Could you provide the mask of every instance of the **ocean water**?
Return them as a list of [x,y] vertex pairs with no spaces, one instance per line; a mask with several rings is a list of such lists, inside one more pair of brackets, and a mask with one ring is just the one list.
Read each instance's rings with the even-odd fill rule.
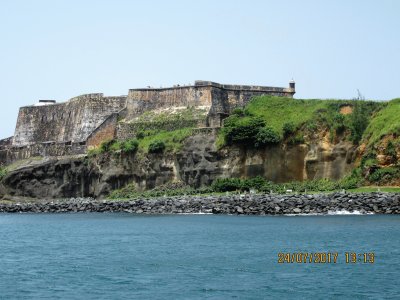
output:
[[[388,215],[281,216],[168,215],[154,216],[144,215],[83,213],[79,214],[0,214],[0,299],[400,299],[400,216]],[[286,253],[310,253],[323,252],[338,253],[337,263],[278,263],[279,252]],[[375,263],[346,263],[344,252],[375,253]]]

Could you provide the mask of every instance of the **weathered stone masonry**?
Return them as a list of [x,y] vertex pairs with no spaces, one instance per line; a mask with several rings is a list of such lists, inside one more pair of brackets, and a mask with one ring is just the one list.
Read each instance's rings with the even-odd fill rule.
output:
[[197,126],[214,128],[221,126],[223,118],[229,115],[234,108],[245,106],[252,97],[266,94],[271,95],[292,97],[295,92],[294,82],[290,83],[289,88],[260,86],[232,85],[226,85],[208,81],[196,81],[193,86],[176,86],[168,88],[158,88],[130,89],[127,96],[105,97],[102,93],[81,95],[63,103],[56,103],[52,100],[42,100],[36,105],[21,107],[19,113],[14,136],[0,141],[0,163],[6,164],[18,159],[39,155],[44,156],[80,154],[85,153],[88,147],[96,147],[104,140],[127,136],[128,130],[134,130],[135,126],[119,126],[118,119],[133,120],[145,112],[152,110],[171,108],[202,107],[208,109],[208,115],[205,122],[196,122]]

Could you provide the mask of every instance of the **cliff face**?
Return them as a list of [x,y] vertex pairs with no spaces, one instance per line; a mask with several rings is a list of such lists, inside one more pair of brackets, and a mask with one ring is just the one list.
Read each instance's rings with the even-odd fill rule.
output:
[[[58,144],[32,145],[14,152],[13,164],[0,168],[0,197],[20,197],[56,198],[84,196],[104,197],[114,190],[132,183],[139,192],[170,182],[181,181],[193,187],[209,186],[216,178],[245,178],[261,176],[268,180],[280,183],[324,178],[339,179],[352,171],[351,181],[364,184],[394,185],[399,183],[400,173],[400,124],[397,117],[400,112],[400,98],[386,103],[336,100],[306,100],[278,97],[263,96],[253,98],[244,108],[232,110],[230,117],[223,115],[224,120],[222,128],[204,127],[209,107],[186,107],[170,110],[157,109],[147,112],[131,122],[114,116],[114,120],[108,119],[90,137],[96,145],[113,137],[116,126],[125,130],[112,141],[94,149],[91,155],[86,155],[86,150],[78,151],[74,147],[87,147],[80,144]],[[150,154],[150,146],[161,142],[165,148],[164,153]],[[0,155],[10,147],[11,140],[0,141]],[[217,145],[226,145],[219,150]],[[225,143],[220,143],[222,136]],[[6,169],[8,174],[3,176]]]
[[274,182],[284,182],[299,180],[325,178],[338,179],[353,168],[354,148],[352,144],[343,140],[331,143],[324,138],[316,138],[307,144],[270,146],[262,149],[253,149],[235,146],[217,150],[215,144],[216,136],[212,134],[197,134],[186,139],[182,149],[176,154],[138,154],[107,153],[91,158],[83,156],[32,162],[28,164],[23,164],[9,173],[3,181],[3,189],[0,193],[15,197],[50,198],[77,197],[81,196],[104,197],[111,191],[133,182],[139,190],[145,190],[172,181],[180,180],[191,186],[197,187],[210,185],[216,178],[227,177],[251,177],[260,175]]

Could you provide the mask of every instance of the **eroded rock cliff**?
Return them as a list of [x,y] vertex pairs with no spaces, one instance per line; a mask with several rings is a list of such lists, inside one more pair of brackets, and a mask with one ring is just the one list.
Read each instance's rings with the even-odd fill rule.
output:
[[338,179],[351,170],[353,166],[355,147],[343,138],[335,142],[330,142],[326,134],[322,133],[314,137],[304,144],[290,145],[283,143],[279,145],[256,149],[243,146],[231,146],[218,150],[215,145],[216,133],[195,134],[186,139],[182,148],[178,153],[152,154],[135,153],[131,154],[117,153],[104,153],[94,157],[82,156],[76,156],[37,160],[32,160],[22,163],[12,169],[3,180],[3,185],[0,192],[5,198],[20,197],[40,198],[89,197],[101,198],[107,195],[113,190],[124,186],[132,182],[138,190],[146,190],[165,183],[178,180],[194,187],[209,186],[216,178],[229,177],[251,177],[260,175],[273,182],[286,182],[296,180],[327,178]]

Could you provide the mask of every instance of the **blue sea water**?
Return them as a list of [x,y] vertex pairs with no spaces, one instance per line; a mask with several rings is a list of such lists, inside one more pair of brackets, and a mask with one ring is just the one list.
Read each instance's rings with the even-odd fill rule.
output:
[[[400,299],[400,216],[367,215],[357,216],[233,216],[211,215],[171,215],[149,216],[118,213],[108,214],[89,213],[85,214],[0,214],[0,299],[238,299]],[[278,252],[339,252],[336,264],[303,264],[292,263],[278,264]],[[349,264],[345,262],[345,252],[375,252],[375,262]]]

